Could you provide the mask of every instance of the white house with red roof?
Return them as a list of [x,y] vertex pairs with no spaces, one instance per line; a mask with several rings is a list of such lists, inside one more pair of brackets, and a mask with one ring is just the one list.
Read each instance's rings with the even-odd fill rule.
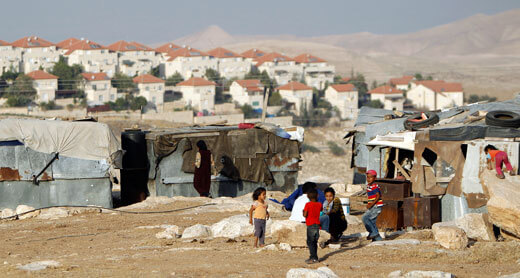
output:
[[242,56],[230,50],[223,48],[219,47],[206,52],[217,61],[217,68],[221,76],[227,78],[242,78],[250,71],[251,67],[251,63]]
[[188,79],[192,77],[204,77],[206,70],[210,68],[214,70],[218,70],[218,65],[217,60],[207,53],[191,47],[182,47],[182,48],[166,53],[166,60],[161,64],[160,71],[161,76],[166,78],[178,73],[185,79]]
[[301,54],[301,55],[294,57],[296,64],[301,66],[302,69],[303,79],[308,86],[314,87],[321,90],[321,89],[325,88],[326,83],[333,83],[334,80],[335,68],[333,65],[329,65],[326,61],[318,57],[314,56],[310,54]]
[[423,81],[412,81],[411,89],[407,92],[406,96],[415,107],[431,110],[435,110],[440,109],[458,106],[462,106],[464,101],[464,95],[461,83],[451,83],[440,80],[427,80]]
[[401,76],[403,77],[396,78],[392,78],[389,80],[389,84],[400,90],[407,91],[411,88],[411,84],[414,79],[414,77],[412,76]]
[[203,78],[197,77],[193,77],[177,84],[177,86],[182,93],[187,105],[200,112],[206,111],[211,113],[215,111],[215,92],[216,84]]
[[74,37],[71,37],[64,40],[57,43],[56,42],[56,47],[60,54],[60,55],[64,55],[68,50],[71,46],[83,40],[83,38],[79,39],[78,39]]
[[58,62],[60,54],[56,47],[53,43],[43,39],[36,36],[30,36],[22,38],[11,43],[12,47],[20,50],[22,55],[22,61],[21,70],[26,73],[38,70],[42,67],[45,70],[52,68],[56,62]]
[[144,97],[149,103],[154,104],[157,108],[162,109],[162,104],[164,103],[165,81],[152,75],[148,74],[143,74],[133,78],[133,82],[137,84],[138,92],[138,96]]
[[245,58],[250,64],[255,65],[256,65],[258,59],[262,57],[267,54],[267,53],[263,51],[256,48],[253,48],[241,53],[241,56]]
[[403,91],[394,87],[390,85],[384,85],[373,89],[369,91],[371,101],[379,100],[383,104],[383,108],[389,110],[403,110],[403,107],[405,99],[403,95]]
[[22,54],[21,49],[15,48],[9,43],[0,39],[0,74],[1,74],[12,69],[15,73],[20,71],[20,65],[22,62]]
[[285,101],[293,105],[293,109],[296,113],[296,115],[301,115],[303,108],[310,110],[312,107],[312,97],[313,89],[310,87],[302,83],[294,81],[290,82],[275,89],[280,93],[280,94]]
[[33,87],[36,91],[37,97],[36,101],[40,103],[41,102],[47,102],[55,100],[55,93],[58,88],[58,77],[41,70],[36,70],[25,74],[33,79]]
[[295,60],[287,56],[274,52],[261,56],[257,61],[256,66],[260,72],[264,71],[264,70],[268,73],[270,77],[275,79],[278,84],[282,85],[287,84],[294,78],[300,79],[302,75],[302,66],[297,64],[296,64]]
[[235,102],[242,106],[243,105],[247,104],[253,107],[253,109],[262,109],[263,105],[263,94],[264,86],[259,79],[250,79],[248,80],[237,80],[232,83],[230,87],[230,94]]
[[340,113],[340,116],[343,120],[348,118],[353,119],[357,117],[358,109],[358,91],[353,84],[336,84],[332,85],[329,85],[325,92],[325,99],[333,106],[337,107]]
[[[70,65],[77,64],[81,65],[86,72],[97,73],[106,73],[110,78],[113,77],[116,72],[117,62],[117,55],[115,52],[111,52],[108,48],[95,42],[85,39],[81,39],[74,43],[72,43],[71,39],[68,39],[57,44],[62,46],[66,50],[63,54],[67,59],[67,63]],[[67,41],[71,42],[72,44],[67,43]]]
[[91,72],[81,73],[82,79],[82,88],[85,92],[88,105],[101,105],[105,103],[110,101],[114,102],[118,97],[117,89],[112,87],[110,78],[105,72],[95,73]]
[[157,55],[155,50],[142,44],[135,42],[127,42],[123,40],[120,40],[106,47],[117,54],[117,71],[126,75],[132,76],[150,73],[152,69],[160,64],[160,57]]

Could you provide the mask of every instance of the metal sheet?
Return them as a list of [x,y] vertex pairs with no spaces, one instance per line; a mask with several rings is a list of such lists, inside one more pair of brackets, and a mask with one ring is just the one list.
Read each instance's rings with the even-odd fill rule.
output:
[[461,217],[466,214],[471,213],[487,213],[487,207],[485,206],[478,208],[473,209],[468,207],[467,199],[463,196],[459,197],[449,194],[445,194],[441,199],[441,216],[442,222],[451,221]]
[[[33,176],[39,173],[53,157],[51,154],[47,154],[35,151],[20,145],[15,146],[0,146],[0,167],[9,168],[13,170],[17,170],[21,180],[31,181]],[[48,179],[52,179],[52,167],[50,167],[46,170],[45,175]]]
[[99,178],[108,177],[108,172],[110,165],[104,160],[88,160],[68,157],[60,156],[59,159],[53,162],[52,167],[53,179],[66,179]]

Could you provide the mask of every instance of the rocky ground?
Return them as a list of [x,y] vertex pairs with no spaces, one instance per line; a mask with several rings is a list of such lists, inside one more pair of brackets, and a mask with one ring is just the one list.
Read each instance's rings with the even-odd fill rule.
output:
[[[253,249],[252,227],[248,224],[246,214],[251,201],[249,195],[240,197],[208,199],[204,198],[166,197],[150,198],[143,202],[119,209],[140,213],[134,214],[100,210],[58,209],[31,214],[26,220],[0,220],[0,276],[87,277],[300,277],[307,271],[319,269],[320,277],[345,277],[418,277],[417,271],[442,271],[460,277],[496,277],[520,272],[520,242],[508,237],[502,242],[468,239],[472,234],[466,226],[438,227],[440,231],[424,230],[394,233],[388,232],[384,243],[374,244],[364,239],[365,229],[359,220],[364,204],[352,201],[352,214],[349,218],[349,226],[341,243],[319,250],[320,263],[308,266],[303,262],[309,255],[305,246],[305,226],[288,222],[288,214],[278,205],[270,204],[272,218],[268,225],[267,248]],[[321,149],[319,153],[304,153],[300,181],[339,182],[348,184],[351,178],[348,156],[333,156],[325,143],[330,140],[342,144],[343,128],[307,130],[305,142]],[[282,199],[287,195],[280,192],[269,192],[269,198]],[[449,274],[431,273],[426,276],[419,277],[449,277]],[[143,213],[169,211],[164,213]]]

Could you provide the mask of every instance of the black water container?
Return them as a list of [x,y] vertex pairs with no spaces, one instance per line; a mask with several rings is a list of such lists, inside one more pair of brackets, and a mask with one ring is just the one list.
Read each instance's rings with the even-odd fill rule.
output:
[[124,151],[121,173],[121,203],[124,205],[128,205],[142,201],[149,195],[147,186],[149,166],[147,154],[147,149],[145,136],[145,132],[138,130],[129,130],[121,133],[121,140],[122,148]]

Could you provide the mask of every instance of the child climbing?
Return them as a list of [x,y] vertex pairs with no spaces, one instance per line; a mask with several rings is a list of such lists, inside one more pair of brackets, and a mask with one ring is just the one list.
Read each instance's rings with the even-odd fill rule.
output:
[[516,175],[509,161],[507,153],[498,149],[492,145],[487,145],[484,149],[485,155],[486,153],[487,162],[487,166],[489,170],[492,170],[492,163],[494,160],[498,179],[499,178],[504,179],[505,177],[502,171],[502,163],[505,164],[507,170],[511,176],[512,176]]

